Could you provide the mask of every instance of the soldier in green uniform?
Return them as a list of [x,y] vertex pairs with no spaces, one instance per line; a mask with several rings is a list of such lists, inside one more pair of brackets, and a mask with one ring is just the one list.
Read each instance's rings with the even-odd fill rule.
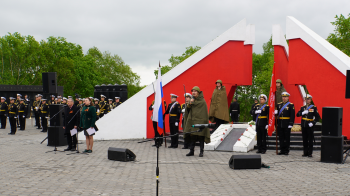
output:
[[[193,96],[189,93],[187,93],[183,96],[185,96],[185,103],[181,105],[182,119],[182,127],[184,131],[185,127],[185,123],[184,118],[185,114],[185,110],[188,104],[189,104],[192,97]],[[189,137],[186,138],[188,139],[184,139],[184,147],[181,149],[188,149],[190,144]]]
[[258,149],[257,153],[260,153],[265,154],[267,149],[266,142],[266,138],[268,125],[269,113],[269,107],[266,103],[267,99],[267,97],[264,93],[259,96],[260,104],[256,104],[256,106],[252,109],[251,114],[255,114],[256,115],[256,119],[253,119],[256,123],[257,141],[257,145]]
[[178,96],[174,94],[170,94],[171,98],[171,102],[173,102],[168,105],[167,109],[164,114],[165,115],[169,114],[169,120],[170,134],[172,135],[176,135],[171,137],[171,145],[167,148],[178,148],[178,142],[179,134],[178,136],[179,128],[179,123],[181,112],[181,108],[180,104],[176,101]]
[[293,127],[295,116],[295,111],[294,104],[289,102],[289,98],[290,94],[287,92],[283,92],[282,95],[282,102],[277,104],[277,110],[275,110],[275,114],[277,119],[277,129],[279,138],[280,146],[281,151],[277,154],[280,155],[287,155],[289,154],[290,146],[290,140],[291,128]]
[[19,116],[20,129],[18,129],[23,131],[25,130],[26,118],[27,105],[24,103],[24,99],[20,99],[19,110],[18,112]]
[[47,132],[47,120],[49,112],[48,109],[49,109],[49,105],[45,102],[47,101],[46,99],[42,99],[41,112],[42,129],[41,133],[42,132]]
[[100,114],[99,112],[99,118],[101,118],[105,115],[103,114],[107,114],[108,109],[108,105],[106,101],[105,100],[106,96],[102,95],[101,96],[101,100],[98,105],[99,105],[100,111],[99,110]]
[[[197,124],[208,124],[209,122],[208,111],[206,102],[204,99],[203,93],[198,86],[196,86],[192,88],[192,94],[193,98],[191,100],[190,104],[186,107],[185,116],[185,121],[184,138],[190,137],[191,144],[190,145],[190,152],[185,156],[194,156],[194,150],[196,141],[200,141],[200,152],[199,157],[203,157],[204,149],[204,142],[206,143],[210,143],[210,132],[208,127],[206,127],[202,130],[200,132],[196,132],[199,129],[197,128],[192,127],[192,125]],[[189,134],[189,132],[194,132],[196,133]],[[228,109],[227,112],[228,114]]]
[[296,117],[302,117],[301,124],[302,130],[303,146],[304,152],[302,156],[304,157],[309,156],[307,157],[312,157],[313,149],[314,129],[315,124],[319,121],[320,117],[317,107],[314,105],[312,105],[312,96],[308,94],[306,97],[306,105],[302,106],[298,112]]
[[6,102],[5,103],[6,99],[5,97],[1,97],[0,108],[0,115],[1,125],[1,129],[5,129],[6,127],[8,111],[8,106]]
[[11,135],[15,135],[15,134],[17,130],[16,124],[16,120],[18,115],[18,109],[16,104],[15,103],[15,98],[11,97],[10,98],[10,103],[8,106],[9,115],[8,113],[9,119],[11,130],[11,132],[7,134]]
[[209,119],[212,123],[216,123],[216,125],[214,131],[222,124],[228,123],[229,121],[228,105],[226,88],[223,85],[221,80],[217,80],[216,83],[216,87],[213,92],[211,100],[210,108],[209,113]]
[[285,89],[281,80],[282,79],[277,79],[276,82],[276,97],[275,102],[276,104],[274,105],[278,105],[277,104],[282,102],[282,93],[287,91],[285,90],[287,89]]
[[115,97],[115,102],[113,104],[113,108],[115,108],[119,106],[122,102],[120,102],[120,97]]

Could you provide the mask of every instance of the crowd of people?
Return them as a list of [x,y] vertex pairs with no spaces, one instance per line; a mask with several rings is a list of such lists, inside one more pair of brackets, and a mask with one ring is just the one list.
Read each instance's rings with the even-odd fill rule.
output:
[[[184,135],[184,145],[182,149],[188,149],[191,151],[185,156],[194,156],[195,143],[199,142],[200,150],[199,157],[203,157],[204,149],[204,143],[210,143],[210,134],[214,132],[221,124],[226,124],[230,122],[230,116],[232,122],[235,123],[239,121],[240,111],[240,107],[236,96],[228,109],[227,93],[222,81],[218,80],[215,82],[216,86],[212,94],[209,111],[208,114],[208,107],[202,92],[198,86],[193,87],[191,93],[185,93],[185,103],[180,105],[177,101],[178,96],[174,94],[170,94],[171,98],[171,103],[167,106],[164,101],[165,111],[164,116],[169,114],[169,123],[171,138],[171,145],[167,148],[178,148],[178,138],[180,118],[181,118]],[[276,127],[279,139],[280,151],[277,155],[288,155],[290,148],[290,138],[291,130],[294,124],[295,117],[302,117],[301,122],[304,152],[303,157],[312,157],[313,148],[314,128],[315,124],[319,121],[320,117],[316,106],[312,104],[312,96],[307,93],[306,100],[306,105],[302,106],[296,114],[294,104],[289,102],[289,94],[284,87],[282,82],[279,78],[276,82],[276,108],[271,108],[267,103],[267,96],[264,94],[259,95],[252,107],[250,111],[256,126],[257,138],[257,153],[265,154],[267,149],[266,139],[269,120],[269,111],[273,109],[276,120]],[[153,121],[153,125],[155,134],[155,144],[152,146],[162,145],[162,136],[158,132],[157,122]],[[215,124],[215,128],[210,132],[209,128],[205,127],[200,131],[191,125],[200,124],[207,124],[210,122]],[[149,107],[149,110],[153,110],[154,101]]]
[[25,131],[26,119],[29,112],[30,112],[29,117],[34,113],[35,122],[34,126],[41,130],[41,132],[47,132],[48,128],[48,123],[55,114],[50,114],[50,105],[64,105],[62,114],[63,122],[63,127],[65,130],[65,134],[67,138],[68,148],[64,151],[72,151],[76,150],[77,138],[77,134],[71,135],[71,129],[77,129],[77,131],[84,131],[84,135],[86,136],[86,146],[85,153],[91,153],[93,145],[93,135],[96,133],[88,133],[88,129],[94,129],[96,132],[98,129],[95,124],[96,120],[103,117],[106,114],[110,112],[121,104],[120,97],[115,97],[115,101],[111,99],[106,100],[106,96],[101,95],[101,100],[92,97],[84,98],[80,98],[77,96],[74,101],[72,96],[64,97],[51,95],[50,100],[44,99],[41,94],[37,94],[34,101],[29,109],[30,102],[26,94],[23,99],[21,94],[17,94],[17,98],[11,97],[9,99],[9,103],[7,103],[5,97],[1,97],[0,110],[0,115],[1,129],[6,129],[7,122],[7,118],[9,119],[10,131],[9,135],[15,135],[18,127],[20,131]]

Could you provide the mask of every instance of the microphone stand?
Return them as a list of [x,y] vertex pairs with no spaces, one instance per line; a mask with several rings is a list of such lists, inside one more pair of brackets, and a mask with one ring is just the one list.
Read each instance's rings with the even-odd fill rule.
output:
[[[176,134],[167,136],[155,137],[153,139],[149,139],[137,142],[140,143],[142,143],[151,141],[155,140],[155,142],[157,150],[157,158],[156,175],[156,196],[160,195],[159,194],[159,148],[161,144],[161,143],[159,139],[163,139],[168,138],[179,135],[181,134],[177,133]],[[199,132],[200,132],[206,127],[202,126],[204,127],[201,127],[196,131],[186,133],[182,133],[183,135],[188,134]]]
[[[49,119],[49,121],[50,121],[58,115],[61,111],[65,109],[65,105],[62,109]],[[57,144],[56,143],[58,142],[55,142],[55,145],[54,150],[50,151],[48,151],[45,153],[50,152],[55,152],[55,155],[57,150],[58,152],[57,148]],[[48,136],[40,143],[41,145],[47,138],[48,140]],[[56,121],[55,123],[55,128],[56,126]],[[61,152],[65,152],[63,151],[58,151]]]

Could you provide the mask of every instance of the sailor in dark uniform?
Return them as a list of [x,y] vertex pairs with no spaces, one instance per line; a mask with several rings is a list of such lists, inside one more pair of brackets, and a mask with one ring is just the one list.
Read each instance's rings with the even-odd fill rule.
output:
[[173,102],[169,104],[165,113],[164,114],[164,115],[169,114],[169,118],[170,134],[173,135],[177,134],[176,136],[172,136],[171,139],[171,145],[167,148],[177,148],[178,146],[178,142],[179,134],[178,136],[179,128],[179,123],[181,112],[181,108],[180,104],[176,101],[178,96],[174,94],[170,94],[171,96],[171,102]]
[[51,97],[50,95],[51,99],[48,103],[50,105],[55,104],[55,95],[51,95]]
[[253,117],[253,121],[255,121],[256,117],[256,114],[254,113],[252,113],[253,108],[258,104],[259,104],[258,99],[254,99],[254,104],[252,105],[251,110],[250,112],[252,117]]
[[113,99],[108,99],[109,105],[108,104],[108,109],[107,113],[111,112],[113,109]]
[[57,103],[55,104],[62,104],[62,96],[58,95],[60,96],[57,96]]
[[230,105],[230,115],[233,123],[238,122],[239,117],[240,113],[240,106],[238,102],[237,101],[237,97],[235,97],[233,101]]
[[[20,100],[22,99],[22,95],[21,94],[17,94],[17,98],[15,102],[16,105],[19,111]],[[17,117],[16,121],[17,127],[20,127],[19,117],[18,119]]]
[[15,134],[17,130],[16,124],[16,120],[18,115],[18,109],[16,104],[15,103],[15,98],[11,97],[10,98],[10,104],[8,106],[8,110],[9,112],[8,117],[9,115],[9,120],[11,128],[11,132],[7,134],[11,135],[15,135]]
[[113,108],[115,108],[119,106],[122,102],[120,102],[120,97],[115,97],[115,102],[113,104]]
[[41,115],[42,127],[42,131],[40,132],[47,132],[47,122],[49,111],[48,112],[49,106],[46,102],[47,101],[46,99],[42,99],[41,110]]
[[304,157],[309,156],[307,157],[312,157],[313,149],[314,129],[315,124],[319,121],[320,117],[317,107],[314,105],[312,105],[312,96],[308,94],[306,97],[306,105],[302,106],[300,110],[298,111],[297,116],[298,117],[302,117],[301,124],[302,130],[303,146],[304,152],[302,156]]
[[103,114],[107,114],[108,109],[108,105],[106,101],[105,100],[106,96],[102,95],[101,96],[101,100],[98,105],[99,105],[100,109],[99,117],[101,118],[105,115]]
[[34,109],[36,123],[37,129],[42,129],[41,124],[41,119],[40,121],[41,115],[41,99],[42,95],[39,94],[35,96],[37,97],[36,100],[35,104],[33,104],[33,111]]
[[18,113],[20,126],[20,130],[24,131],[25,130],[26,120],[26,116],[27,106],[24,102],[24,99],[20,99],[19,109]]
[[6,98],[5,97],[1,97],[0,108],[0,115],[1,125],[1,129],[5,129],[6,127],[8,112],[8,104],[4,101],[6,101]]
[[67,105],[67,98],[65,97],[62,98],[62,103],[60,104],[64,105]]
[[94,106],[96,110],[96,116],[97,114],[96,119],[97,121],[99,118],[100,108],[99,103],[99,99],[98,98],[94,98]]
[[256,119],[254,119],[256,123],[257,141],[257,145],[258,149],[257,153],[260,153],[265,154],[267,149],[266,142],[266,138],[268,125],[269,113],[269,107],[266,103],[267,99],[267,97],[265,94],[261,94],[259,97],[260,100],[260,104],[256,104],[251,113],[253,113],[257,115]]
[[275,114],[277,119],[277,130],[279,138],[280,146],[281,151],[277,154],[280,155],[287,155],[289,154],[290,146],[290,140],[291,128],[293,127],[295,116],[295,111],[294,104],[289,102],[289,98],[290,94],[287,92],[282,92],[282,102],[277,104],[277,110],[275,110]]
[[[187,106],[190,102],[192,98],[192,95],[189,93],[187,93],[183,96],[185,96],[185,103],[181,105],[182,119],[182,126],[183,130],[185,128],[184,119],[185,114],[185,110]],[[188,140],[190,140],[188,136],[185,140],[184,138],[184,147],[181,149],[189,149],[189,148],[191,141]]]
[[27,107],[27,109],[25,113],[26,118],[28,115],[29,110],[30,112],[30,99],[28,99],[28,95],[26,93],[24,96],[24,103]]

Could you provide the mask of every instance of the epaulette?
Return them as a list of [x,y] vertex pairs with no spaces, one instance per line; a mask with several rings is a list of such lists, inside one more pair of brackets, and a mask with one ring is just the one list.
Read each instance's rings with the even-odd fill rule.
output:
[[265,105],[268,106],[270,105]]
[[277,103],[280,104],[284,102],[279,102],[281,103]]
[[295,104],[291,103],[289,104],[293,104],[293,105]]
[[123,102],[118,102],[121,104]]

